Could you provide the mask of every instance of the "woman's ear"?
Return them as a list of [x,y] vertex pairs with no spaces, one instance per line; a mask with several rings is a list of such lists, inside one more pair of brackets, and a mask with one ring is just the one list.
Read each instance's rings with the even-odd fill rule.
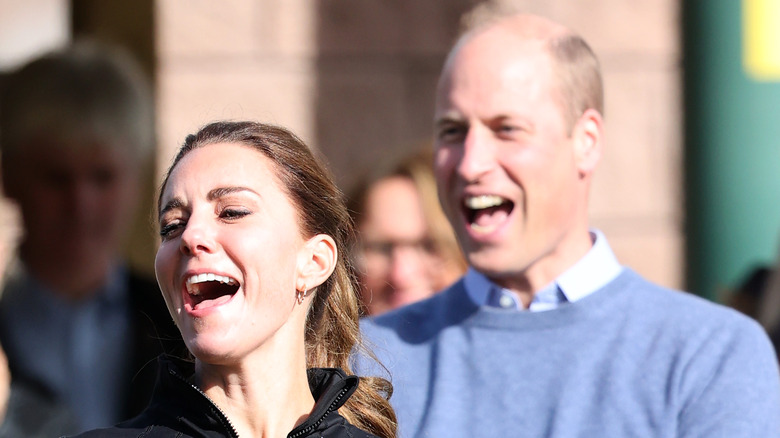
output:
[[602,153],[603,133],[603,120],[601,114],[597,111],[593,109],[588,109],[582,115],[575,125],[572,133],[575,143],[575,150],[577,167],[580,175],[583,178],[592,174],[600,161]]
[[308,240],[305,244],[301,251],[298,266],[296,285],[296,289],[300,291],[305,292],[318,286],[325,282],[335,269],[338,253],[335,242],[331,236],[324,234],[318,234]]

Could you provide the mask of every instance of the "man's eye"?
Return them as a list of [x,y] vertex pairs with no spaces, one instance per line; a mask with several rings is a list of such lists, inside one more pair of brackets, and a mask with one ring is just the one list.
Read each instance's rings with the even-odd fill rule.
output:
[[458,141],[458,140],[462,139],[466,131],[465,127],[453,125],[451,126],[445,126],[440,129],[438,136],[440,140],[448,142]]
[[499,135],[507,135],[516,134],[522,131],[522,128],[516,125],[503,125],[503,124],[498,127],[497,131]]

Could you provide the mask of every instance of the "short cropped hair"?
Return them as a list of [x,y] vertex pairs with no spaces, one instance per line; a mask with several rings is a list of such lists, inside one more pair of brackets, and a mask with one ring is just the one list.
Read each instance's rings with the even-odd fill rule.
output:
[[570,130],[576,122],[586,110],[593,109],[604,116],[603,93],[603,84],[599,62],[593,51],[584,39],[575,34],[568,34],[551,40],[547,46],[552,59],[554,68],[557,74],[557,79],[565,121]]
[[52,52],[30,62],[7,76],[0,99],[0,148],[4,162],[12,158],[24,147],[29,147],[31,141],[45,141],[49,139],[73,147],[85,140],[99,139],[111,146],[119,146],[128,150],[134,159],[145,159],[154,148],[154,126],[153,105],[150,87],[139,67],[129,55],[117,48],[90,41],[80,41],[66,48]]
[[[579,35],[568,30],[564,34],[551,37],[546,42],[546,48],[551,58],[557,76],[560,104],[564,111],[564,120],[568,130],[571,130],[576,122],[587,109],[594,109],[604,116],[604,108],[603,83],[600,65],[596,55],[586,41]],[[459,41],[493,25],[520,13],[517,7],[494,1],[487,1],[478,5],[461,17]],[[453,50],[458,50],[457,44]]]

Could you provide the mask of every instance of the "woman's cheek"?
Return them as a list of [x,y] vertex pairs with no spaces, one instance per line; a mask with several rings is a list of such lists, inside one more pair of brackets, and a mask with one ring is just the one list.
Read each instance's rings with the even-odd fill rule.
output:
[[177,320],[177,314],[180,313],[181,305],[181,296],[177,292],[173,277],[173,273],[175,269],[172,256],[176,254],[170,254],[172,245],[167,242],[163,242],[159,248],[158,252],[155,259],[155,270],[157,281],[169,311],[174,319]]

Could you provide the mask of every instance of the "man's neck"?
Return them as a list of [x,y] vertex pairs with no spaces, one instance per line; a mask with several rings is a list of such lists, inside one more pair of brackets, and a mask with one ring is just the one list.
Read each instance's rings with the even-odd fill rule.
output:
[[517,295],[525,309],[528,309],[536,293],[548,286],[585,256],[592,247],[594,242],[589,231],[579,235],[577,239],[571,239],[567,244],[562,245],[535,261],[521,272],[502,276],[488,276],[489,279],[501,287],[511,291]]

